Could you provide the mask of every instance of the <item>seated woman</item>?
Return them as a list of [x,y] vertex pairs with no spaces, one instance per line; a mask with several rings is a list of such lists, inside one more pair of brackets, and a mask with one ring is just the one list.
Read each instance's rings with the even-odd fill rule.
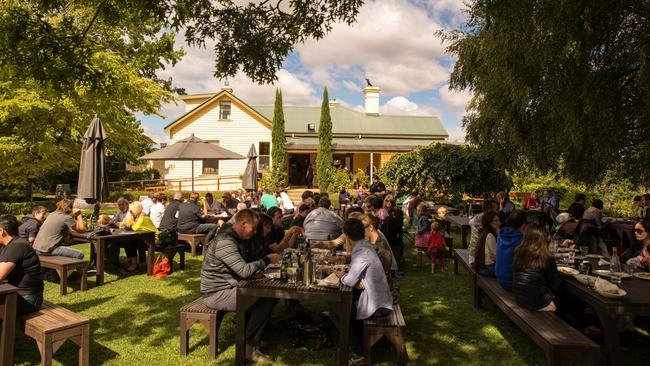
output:
[[[155,242],[158,243],[158,237],[159,231],[154,225],[149,216],[143,213],[143,209],[141,203],[136,201],[129,205],[130,215],[125,220],[127,221],[126,226],[130,226],[133,231],[146,231],[155,233]],[[131,244],[123,246],[127,257],[127,267],[123,270],[124,274],[131,274],[135,272],[139,269],[139,264],[137,256],[137,246]]]
[[299,234],[304,234],[304,230],[299,227],[292,227],[285,233],[283,226],[283,213],[281,208],[277,207],[273,207],[268,211],[268,215],[272,218],[272,224],[271,231],[269,235],[269,241],[268,246],[272,252],[278,253],[282,253],[285,249],[294,247]]
[[339,205],[344,205],[349,203],[350,199],[350,195],[347,190],[345,186],[341,188],[341,189],[338,196],[339,200]]
[[650,270],[650,222],[642,220],[635,224],[635,235],[637,242],[632,244],[621,256],[621,261],[624,263],[632,264],[641,269]]
[[22,315],[36,311],[40,309],[43,299],[43,292],[44,286],[40,263],[38,256],[33,248],[25,239],[19,238],[18,230],[19,226],[17,219],[12,215],[0,215],[0,247],[2,248],[0,256],[0,281],[7,281],[12,285],[18,288],[18,294],[16,307],[17,311],[17,315]]
[[392,278],[392,270],[396,270],[397,268],[393,254],[390,245],[382,233],[378,229],[378,218],[371,213],[366,213],[361,218],[364,228],[365,238],[369,241],[376,252],[382,264],[391,293],[395,301],[397,301],[398,290],[394,286]]
[[589,247],[589,253],[594,254],[599,254],[607,258],[610,257],[601,231],[603,227],[602,219],[603,201],[599,199],[594,199],[592,202],[592,206],[585,211],[582,218],[579,223],[577,230],[578,231],[576,239],[577,246],[585,246]]
[[537,224],[531,224],[525,229],[523,240],[515,251],[513,262],[513,292],[519,305],[530,310],[545,311],[554,311],[558,308],[554,302],[555,294],[560,288],[562,279],[557,269],[556,263],[548,248],[549,236],[545,226]]
[[499,229],[501,225],[499,213],[495,211],[490,211],[482,215],[481,223],[481,227],[476,249],[476,258],[474,262],[474,267],[480,275],[495,277],[495,269],[497,238]]

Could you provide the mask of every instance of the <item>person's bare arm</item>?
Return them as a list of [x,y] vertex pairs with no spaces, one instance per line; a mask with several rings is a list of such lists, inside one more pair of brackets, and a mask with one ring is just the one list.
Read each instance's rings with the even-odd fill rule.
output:
[[8,276],[11,272],[15,266],[15,263],[9,262],[3,262],[1,263],[0,264],[0,281],[5,281]]
[[83,221],[83,217],[80,209],[76,208],[78,209],[73,209],[73,214],[75,218],[75,225],[74,230],[80,233],[82,233],[86,232],[86,228],[84,223]]

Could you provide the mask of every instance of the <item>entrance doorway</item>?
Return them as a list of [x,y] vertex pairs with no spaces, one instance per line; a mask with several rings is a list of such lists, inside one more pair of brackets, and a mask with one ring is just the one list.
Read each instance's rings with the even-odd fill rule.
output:
[[305,176],[309,165],[310,159],[310,154],[289,154],[288,175],[288,179],[289,185],[294,186],[301,186],[306,185]]

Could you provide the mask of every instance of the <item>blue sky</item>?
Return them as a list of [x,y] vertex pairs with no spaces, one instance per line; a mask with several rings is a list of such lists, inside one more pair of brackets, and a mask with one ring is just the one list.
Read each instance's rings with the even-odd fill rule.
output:
[[[366,77],[382,89],[380,113],[389,114],[434,115],[441,118],[453,141],[463,141],[463,134],[460,125],[465,106],[471,97],[469,93],[457,93],[448,91],[448,78],[456,60],[444,52],[445,46],[434,34],[435,30],[459,28],[465,20],[463,0],[382,0],[366,2],[361,9],[356,23],[351,26],[337,24],[325,38],[319,41],[311,40],[296,46],[294,51],[286,59],[282,69],[278,71],[278,81],[273,85],[257,85],[240,73],[227,81],[236,95],[251,105],[272,105],[275,87],[282,88],[284,105],[320,105],[323,87],[328,86],[329,96],[352,108],[360,109],[363,104],[363,89]],[[209,42],[206,49],[191,48],[184,44],[180,33],[177,37],[177,46],[186,50],[186,56],[174,67],[159,71],[159,76],[172,77],[176,86],[185,88],[188,94],[216,92],[224,85],[224,81],[213,78],[214,53]],[[184,113],[184,104],[180,102],[163,106],[160,113],[166,117],[138,115],[147,134],[158,142],[166,141],[163,127]]]

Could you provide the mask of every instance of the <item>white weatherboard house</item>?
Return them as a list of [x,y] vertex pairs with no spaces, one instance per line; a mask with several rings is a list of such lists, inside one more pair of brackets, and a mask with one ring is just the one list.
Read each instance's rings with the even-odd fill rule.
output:
[[[365,98],[365,111],[361,112],[342,106],[336,101],[329,102],[332,125],[334,164],[353,172],[360,169],[372,172],[380,168],[395,154],[412,150],[416,147],[447,140],[448,135],[438,117],[379,115],[379,103],[380,89],[376,87],[367,87],[363,90]],[[169,135],[172,144],[193,134],[246,157],[252,143],[257,148],[259,170],[271,164],[271,132],[274,106],[251,106],[233,94],[232,89],[224,88],[220,93],[191,95],[179,97],[186,103],[186,113],[164,128]],[[305,173],[310,163],[315,168],[320,112],[320,107],[301,107],[283,106],[285,122],[287,186],[303,186]],[[241,178],[247,163],[246,159],[225,161],[204,160],[195,162],[195,191],[233,190],[241,187]],[[180,181],[182,190],[190,190],[191,166],[190,161],[166,161],[164,176],[168,183],[177,187]]]

